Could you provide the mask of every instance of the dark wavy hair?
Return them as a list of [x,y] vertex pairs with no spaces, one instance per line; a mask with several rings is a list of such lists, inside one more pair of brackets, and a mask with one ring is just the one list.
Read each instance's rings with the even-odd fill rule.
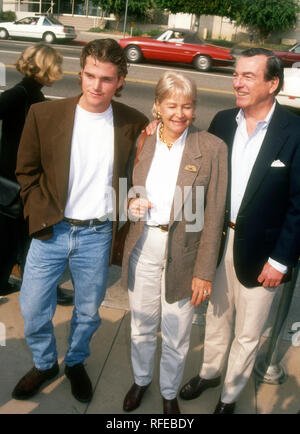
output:
[[277,95],[282,88],[284,81],[284,72],[283,65],[279,57],[275,55],[273,51],[266,49],[253,47],[255,48],[250,48],[242,52],[240,56],[247,57],[251,57],[259,55],[263,55],[267,57],[267,61],[265,73],[264,75],[265,81],[269,81],[276,77],[280,78],[279,79],[279,83],[274,95]]
[[[107,38],[105,39],[98,39],[91,41],[82,49],[80,59],[80,65],[82,70],[85,66],[87,57],[91,56],[101,62],[109,62],[117,66],[118,74],[118,78],[123,77],[125,78],[128,72],[126,55],[123,49],[114,39]],[[123,86],[122,86],[116,90],[115,96],[120,96]],[[81,72],[78,77],[81,81]]]

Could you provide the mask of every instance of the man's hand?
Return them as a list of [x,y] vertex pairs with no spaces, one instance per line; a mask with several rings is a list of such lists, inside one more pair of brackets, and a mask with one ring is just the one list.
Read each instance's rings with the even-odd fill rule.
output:
[[154,120],[148,124],[142,132],[145,131],[146,131],[147,136],[151,136],[155,133],[157,126],[159,122],[158,120]]
[[212,289],[212,282],[195,277],[194,277],[192,281],[192,286],[193,296],[192,294],[191,304],[197,306],[210,297]]
[[136,199],[131,199],[129,203],[129,210],[132,216],[136,219],[142,219],[145,215],[148,210],[152,208],[152,204],[146,199],[142,198],[138,198]]
[[263,287],[275,287],[279,286],[284,276],[284,274],[280,272],[273,267],[267,262],[264,266],[262,271],[258,277],[258,282],[262,284]]

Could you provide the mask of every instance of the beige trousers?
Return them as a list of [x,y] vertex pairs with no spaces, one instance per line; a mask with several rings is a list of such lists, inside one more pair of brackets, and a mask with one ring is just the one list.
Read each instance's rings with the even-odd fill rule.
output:
[[168,233],[145,225],[142,236],[131,254],[129,266],[129,299],[131,311],[131,357],[135,383],[141,386],[147,385],[152,381],[154,366],[154,359],[157,343],[157,331],[161,322],[162,350],[160,362],[160,390],[162,395],[166,400],[175,398],[182,379],[185,361],[189,346],[189,340],[194,312],[194,308],[190,303],[190,298],[170,304],[165,301],[165,280],[166,250]]
[[233,259],[233,248],[234,230],[230,228],[223,258],[217,270],[216,277],[213,285],[213,289],[206,316],[206,326],[204,348],[204,358],[200,374],[202,378],[210,379],[220,375],[227,358],[227,367],[221,399],[225,403],[235,402],[251,375],[259,345],[260,340],[277,289],[260,287],[250,288],[244,287],[238,280],[235,273]]

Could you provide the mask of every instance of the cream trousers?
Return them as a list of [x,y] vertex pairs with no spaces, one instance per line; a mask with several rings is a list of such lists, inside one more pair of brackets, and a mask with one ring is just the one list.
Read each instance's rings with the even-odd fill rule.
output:
[[194,308],[190,303],[190,298],[170,304],[165,301],[165,283],[166,249],[168,237],[168,233],[157,228],[145,226],[142,236],[131,254],[129,268],[129,297],[131,312],[131,357],[135,383],[141,386],[147,385],[152,381],[154,366],[154,359],[157,343],[157,331],[161,322],[162,350],[160,362],[160,390],[162,395],[166,400],[175,398],[182,379],[185,361],[189,346],[189,340],[194,312]]
[[259,345],[260,340],[277,289],[260,287],[250,288],[244,287],[238,280],[235,273],[233,259],[233,249],[234,229],[229,229],[227,244],[223,258],[217,270],[212,293],[206,315],[206,326],[204,348],[204,357],[200,376],[207,379],[216,377],[220,375],[227,359],[227,367],[221,399],[225,403],[235,402],[251,375]]

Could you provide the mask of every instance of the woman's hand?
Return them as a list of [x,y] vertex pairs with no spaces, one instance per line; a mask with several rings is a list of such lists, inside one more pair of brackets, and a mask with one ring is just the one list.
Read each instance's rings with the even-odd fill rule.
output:
[[142,198],[137,198],[135,199],[131,199],[129,203],[129,210],[132,216],[136,219],[141,219],[145,216],[147,211],[152,208],[152,204],[146,199]]
[[192,306],[193,305],[198,306],[204,301],[208,298],[210,297],[212,289],[212,282],[195,277],[194,277],[192,281],[192,289],[193,293],[191,301]]

